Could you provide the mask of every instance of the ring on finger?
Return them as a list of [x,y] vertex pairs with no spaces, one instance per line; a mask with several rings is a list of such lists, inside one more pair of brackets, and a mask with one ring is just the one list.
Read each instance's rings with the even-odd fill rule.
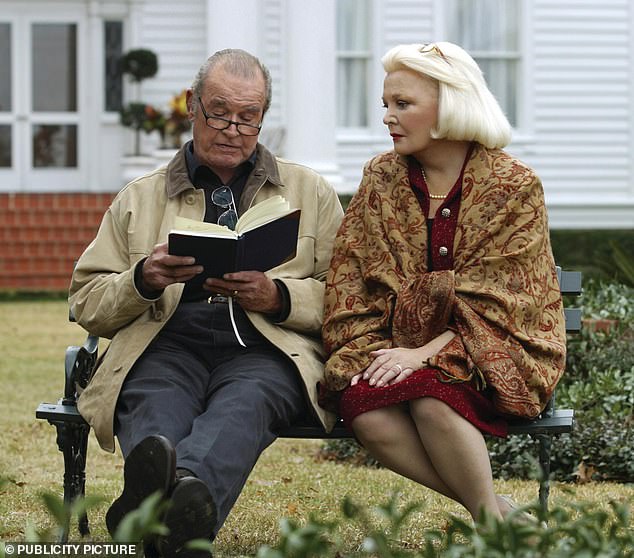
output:
[[400,375],[403,371],[403,369],[401,365],[397,363],[396,365],[395,363],[395,367],[398,368],[398,372]]

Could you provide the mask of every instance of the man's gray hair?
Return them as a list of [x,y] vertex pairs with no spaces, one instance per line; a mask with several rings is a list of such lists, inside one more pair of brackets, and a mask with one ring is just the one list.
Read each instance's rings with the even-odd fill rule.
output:
[[194,79],[191,87],[195,97],[201,97],[203,88],[207,77],[212,69],[217,66],[223,66],[230,74],[244,78],[254,79],[259,71],[263,77],[265,82],[265,102],[263,110],[263,115],[267,112],[271,103],[272,89],[270,72],[266,66],[255,56],[241,49],[225,49],[216,52],[203,63]]

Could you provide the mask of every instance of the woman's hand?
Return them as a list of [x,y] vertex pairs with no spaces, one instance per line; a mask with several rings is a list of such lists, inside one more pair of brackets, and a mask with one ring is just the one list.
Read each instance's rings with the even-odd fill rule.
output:
[[422,368],[427,365],[430,358],[438,353],[455,335],[453,331],[447,330],[424,346],[416,348],[405,348],[399,347],[388,349],[382,349],[369,353],[374,359],[365,371],[354,376],[351,380],[352,387],[361,379],[368,380],[371,386],[381,387],[398,383],[409,377],[413,372]]
[[382,349],[370,353],[374,360],[363,373],[359,374],[352,378],[351,385],[355,384],[361,379],[368,380],[371,385],[378,387],[395,384],[407,378],[415,371],[423,367],[431,355],[423,346],[415,349],[402,348]]

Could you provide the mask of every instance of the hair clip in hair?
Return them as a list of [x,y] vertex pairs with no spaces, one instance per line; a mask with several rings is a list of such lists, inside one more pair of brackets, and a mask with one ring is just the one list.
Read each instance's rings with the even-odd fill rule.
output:
[[451,65],[451,64],[445,55],[439,47],[434,43],[425,43],[419,50],[420,53],[423,54],[431,53],[432,52],[440,56],[447,64]]

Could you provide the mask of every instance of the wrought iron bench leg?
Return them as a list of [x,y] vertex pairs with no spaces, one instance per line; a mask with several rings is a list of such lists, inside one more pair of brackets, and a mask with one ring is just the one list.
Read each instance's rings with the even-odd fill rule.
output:
[[[85,424],[78,424],[66,422],[56,422],[57,436],[57,444],[64,457],[64,502],[69,508],[77,498],[85,496],[85,472],[89,426]],[[80,534],[84,537],[90,533],[87,515],[84,511],[78,518],[78,526]],[[65,528],[60,535],[60,542],[67,542],[69,533]]]
[[552,436],[545,434],[541,434],[536,436],[539,442],[539,461],[541,468],[541,473],[539,493],[539,500],[541,508],[544,512],[548,512],[548,503],[550,488],[550,476],[551,454],[551,448]]

